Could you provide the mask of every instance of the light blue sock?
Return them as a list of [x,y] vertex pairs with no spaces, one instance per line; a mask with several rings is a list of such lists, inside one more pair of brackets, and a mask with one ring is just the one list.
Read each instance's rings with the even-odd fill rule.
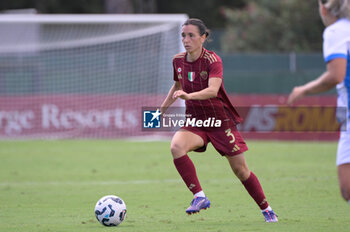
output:
[[203,191],[201,191],[195,194],[193,195],[196,197],[205,197],[205,195]]
[[266,210],[271,211],[272,209],[269,205],[266,209],[262,210],[261,211],[261,212],[265,212]]

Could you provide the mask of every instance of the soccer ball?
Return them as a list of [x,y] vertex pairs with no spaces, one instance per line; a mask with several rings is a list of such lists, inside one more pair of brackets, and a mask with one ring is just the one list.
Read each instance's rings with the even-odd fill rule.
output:
[[116,226],[120,224],[125,219],[127,210],[126,211],[126,206],[124,202],[120,197],[113,195],[108,195],[103,197],[96,203],[95,210],[95,215],[97,219],[102,225],[107,226]]

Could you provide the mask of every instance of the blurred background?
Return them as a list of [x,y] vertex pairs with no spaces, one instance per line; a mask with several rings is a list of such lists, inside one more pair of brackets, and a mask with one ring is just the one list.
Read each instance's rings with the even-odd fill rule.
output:
[[[116,231],[280,231],[350,231],[349,206],[341,200],[334,162],[340,126],[335,119],[337,95],[334,90],[324,94],[306,97],[294,107],[286,106],[286,100],[293,87],[316,78],[325,71],[322,49],[322,35],[324,27],[318,16],[318,0],[0,0],[0,231],[36,232],[59,231],[113,231],[101,227],[95,219],[93,207],[100,197],[111,193],[123,198],[128,208],[128,218]],[[250,167],[256,173],[281,220],[281,224],[265,225],[250,197],[242,189],[240,181],[232,179],[232,171],[211,145],[204,155],[190,155],[194,163],[199,165],[198,174],[206,187],[206,192],[215,203],[213,209],[198,216],[184,217],[184,205],[190,198],[172,163],[169,147],[173,131],[161,131],[157,128],[146,128],[152,124],[153,113],[161,104],[173,82],[172,57],[183,50],[180,33],[182,24],[189,17],[202,19],[211,31],[212,42],[205,44],[206,48],[214,51],[222,58],[224,69],[224,82],[228,96],[244,120],[238,128],[248,145],[247,159]],[[184,110],[184,102],[177,99],[172,109]],[[145,126],[145,112],[151,121]]]
[[[16,1],[0,1],[0,8],[1,13],[18,13],[59,14],[112,14],[135,13],[150,14],[185,13],[190,17],[201,18],[212,32],[212,41],[205,46],[209,49],[213,50],[222,56],[225,67],[225,76],[230,76],[239,73],[235,78],[225,78],[226,88],[229,92],[246,93],[288,93],[294,84],[300,84],[314,77],[324,70],[323,60],[321,54],[323,25],[318,14],[318,1],[288,0],[276,1],[262,0],[258,1],[250,0],[239,0],[235,1],[225,0],[195,0],[191,1],[183,0],[170,1],[158,0],[77,0],[73,1],[65,0],[18,0]],[[254,79],[255,75],[259,75],[260,79]],[[250,84],[253,78],[255,85]],[[278,82],[272,86],[271,82]],[[235,89],[238,83],[240,87]]]
[[[145,15],[153,15],[181,14],[189,17],[202,19],[211,31],[211,41],[205,45],[207,49],[215,51],[223,59],[225,87],[234,105],[243,106],[278,104],[285,104],[286,98],[293,87],[318,77],[325,69],[322,53],[322,34],[324,27],[318,15],[318,1],[290,0],[273,1],[267,0],[191,0],[166,1],[162,0],[46,0],[0,1],[0,24],[1,28],[0,49],[0,97],[13,97],[2,101],[3,117],[9,123],[14,117],[16,111],[13,105],[23,104],[19,109],[24,110],[28,105],[21,98],[14,104],[15,97],[34,97],[31,102],[37,102],[36,110],[27,114],[25,123],[42,111],[41,127],[53,128],[59,130],[78,128],[72,122],[82,125],[82,116],[77,116],[75,112],[62,116],[61,112],[74,109],[93,111],[99,103],[95,95],[108,94],[118,99],[101,99],[105,106],[97,116],[92,113],[92,120],[101,121],[89,127],[109,127],[110,121],[114,120],[115,127],[121,129],[125,123],[130,123],[139,131],[138,124],[134,111],[127,113],[131,106],[158,106],[172,83],[171,57],[182,49],[178,31],[181,23],[174,27],[163,28],[167,21],[151,22],[142,21]],[[299,104],[320,104],[335,105],[335,89],[321,96],[307,98]],[[95,22],[92,14],[116,17],[131,14],[131,22],[140,17],[141,23],[130,23],[126,26],[110,17],[100,24]],[[6,136],[26,129],[30,130],[34,125],[26,125],[12,126],[8,132],[2,131]],[[29,23],[25,15],[51,15],[55,20],[44,18]],[[67,22],[61,14],[75,15]],[[114,102],[120,111],[110,110]],[[76,99],[67,100],[67,94],[74,95]],[[43,105],[51,95],[51,104]],[[90,109],[79,109],[84,103]],[[117,134],[135,135],[125,131]],[[297,123],[303,123],[295,116]],[[151,35],[150,31],[160,30]],[[134,97],[125,97],[126,93]],[[92,101],[97,103],[88,106]]]

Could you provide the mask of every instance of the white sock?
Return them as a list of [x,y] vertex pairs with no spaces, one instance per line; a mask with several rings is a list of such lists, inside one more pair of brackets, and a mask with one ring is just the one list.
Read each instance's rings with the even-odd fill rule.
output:
[[199,191],[201,192],[197,192],[195,195],[194,193],[194,197],[205,197],[205,195],[203,191]]
[[348,200],[348,204],[350,205],[350,200]]
[[261,210],[261,212],[265,212],[267,209],[269,211],[273,209],[269,206],[265,209],[263,210]]

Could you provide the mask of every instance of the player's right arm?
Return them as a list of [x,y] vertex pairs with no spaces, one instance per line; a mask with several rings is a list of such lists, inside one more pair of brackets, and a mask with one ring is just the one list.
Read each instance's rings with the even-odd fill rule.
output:
[[346,59],[339,58],[330,61],[327,65],[327,71],[318,78],[304,85],[295,87],[289,96],[287,103],[291,104],[296,101],[307,95],[325,92],[333,88],[338,84],[344,80],[346,72]]
[[174,92],[181,89],[181,87],[179,81],[175,81],[173,85],[170,89],[167,96],[163,102],[160,110],[162,114],[166,111],[168,107],[172,105],[172,104],[177,100],[173,98],[173,96]]
[[321,93],[329,90],[333,88],[338,84],[344,81],[346,74],[347,67],[348,47],[347,40],[343,39],[347,37],[345,37],[341,34],[343,30],[340,30],[331,26],[329,28],[328,25],[323,34],[324,41],[323,46],[323,51],[324,59],[327,65],[327,70],[320,76],[316,79],[301,86],[295,87],[289,96],[287,103],[291,104],[296,101],[307,95]]

